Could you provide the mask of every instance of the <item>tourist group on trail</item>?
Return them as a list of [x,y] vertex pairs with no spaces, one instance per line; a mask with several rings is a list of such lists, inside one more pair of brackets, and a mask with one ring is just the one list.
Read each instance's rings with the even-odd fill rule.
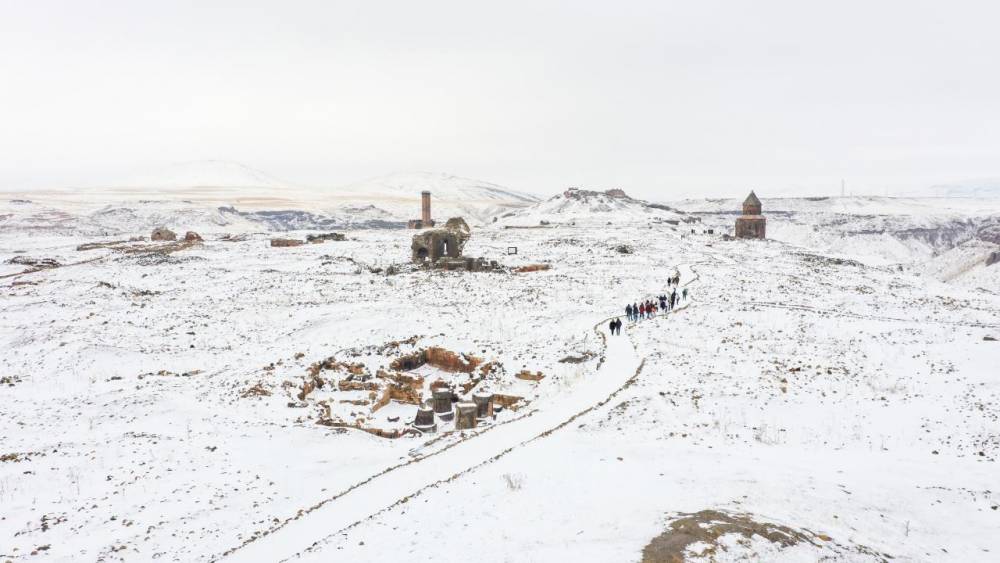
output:
[[[668,279],[668,288],[672,288],[669,293],[661,295],[654,299],[648,299],[627,305],[625,309],[626,318],[633,322],[654,317],[659,312],[668,313],[678,306],[682,300],[686,301],[688,293],[687,288],[682,288],[679,295],[678,291],[681,275],[677,274]],[[620,318],[615,318],[609,322],[609,329],[612,335],[620,334],[622,325]]]

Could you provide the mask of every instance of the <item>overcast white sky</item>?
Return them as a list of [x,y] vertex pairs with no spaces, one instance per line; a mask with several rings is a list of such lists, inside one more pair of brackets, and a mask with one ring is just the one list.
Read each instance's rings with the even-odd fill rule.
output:
[[0,1],[0,188],[30,188],[105,184],[177,161],[220,159],[239,161],[292,181],[327,187],[395,171],[439,170],[547,195],[568,186],[619,187],[646,197],[682,194],[737,195],[752,187],[764,192],[837,193],[841,177],[856,191],[898,190],[965,178],[1000,177],[1000,3],[956,1],[602,1],[251,1]]

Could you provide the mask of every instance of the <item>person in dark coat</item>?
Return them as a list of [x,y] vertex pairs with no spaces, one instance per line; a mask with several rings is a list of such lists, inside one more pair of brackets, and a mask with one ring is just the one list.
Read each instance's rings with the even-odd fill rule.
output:
[[623,324],[619,317],[615,319],[616,329],[617,334],[620,335],[621,331],[622,324]]
[[631,321],[633,313],[631,305],[630,304],[626,306],[626,313],[627,319]]

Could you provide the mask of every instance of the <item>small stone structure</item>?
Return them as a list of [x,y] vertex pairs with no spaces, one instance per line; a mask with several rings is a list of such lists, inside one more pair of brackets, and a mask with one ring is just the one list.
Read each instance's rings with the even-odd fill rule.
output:
[[421,229],[435,227],[435,222],[431,216],[431,192],[427,191],[421,191],[421,218],[409,220],[406,226],[410,229]]
[[739,239],[765,239],[766,219],[761,215],[762,206],[760,201],[753,191],[752,191],[743,203],[743,215],[737,218],[735,226],[735,237]]
[[193,231],[188,231],[185,235],[184,240],[190,242],[199,242],[204,239],[197,233]]
[[151,234],[150,239],[152,241],[177,241],[177,235],[172,231],[164,227],[160,227],[154,229]]
[[419,407],[413,424],[414,428],[424,433],[432,433],[436,431],[436,425],[434,417],[434,410],[426,407]]
[[493,413],[492,404],[493,394],[479,393],[474,393],[472,399],[477,408],[476,415],[477,419],[486,419],[492,417]]
[[472,402],[460,402],[455,405],[455,430],[470,429],[476,427],[477,417],[477,405]]
[[453,392],[447,388],[434,389],[432,401],[434,413],[443,420],[451,420],[454,415],[452,408],[452,402]]

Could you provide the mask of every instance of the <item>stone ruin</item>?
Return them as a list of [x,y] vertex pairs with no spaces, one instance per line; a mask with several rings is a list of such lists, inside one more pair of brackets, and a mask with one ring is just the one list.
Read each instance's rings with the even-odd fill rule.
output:
[[476,258],[463,256],[464,246],[471,237],[471,230],[466,222],[460,216],[448,220],[443,228],[424,231],[413,236],[411,245],[412,259],[414,263],[444,270],[487,271],[499,269],[499,264],[495,261],[488,261],[482,257]]

